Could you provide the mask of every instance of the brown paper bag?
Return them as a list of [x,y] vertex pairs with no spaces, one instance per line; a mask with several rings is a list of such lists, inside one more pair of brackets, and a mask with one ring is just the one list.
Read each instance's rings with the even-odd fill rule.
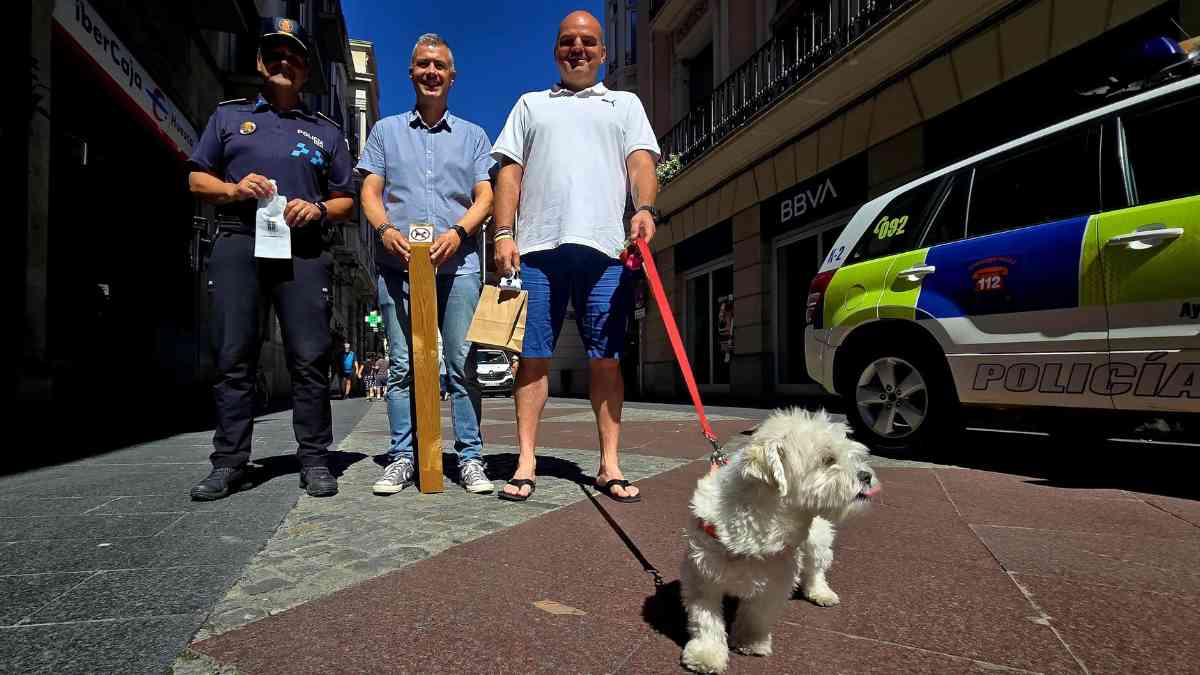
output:
[[527,307],[527,291],[522,290],[502,289],[496,286],[485,285],[476,310],[467,334],[467,340],[483,346],[493,347],[512,352],[518,353],[522,351]]

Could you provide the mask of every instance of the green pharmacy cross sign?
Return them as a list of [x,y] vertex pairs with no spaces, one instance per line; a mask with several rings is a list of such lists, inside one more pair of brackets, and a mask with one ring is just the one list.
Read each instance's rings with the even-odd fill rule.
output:
[[372,310],[365,318],[365,322],[369,325],[374,332],[378,332],[383,319],[377,310]]

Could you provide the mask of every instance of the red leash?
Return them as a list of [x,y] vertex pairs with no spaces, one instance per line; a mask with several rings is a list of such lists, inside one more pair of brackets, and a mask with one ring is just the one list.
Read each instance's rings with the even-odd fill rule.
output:
[[709,461],[716,467],[727,463],[728,459],[721,450],[716,436],[705,414],[697,384],[678,330],[674,315],[668,301],[650,249],[645,239],[639,238],[634,241],[638,250],[625,252],[634,254],[629,258],[636,258],[626,264],[633,263],[635,269],[639,261],[644,268],[646,276],[660,312],[667,334],[699,419],[704,435],[714,449]]

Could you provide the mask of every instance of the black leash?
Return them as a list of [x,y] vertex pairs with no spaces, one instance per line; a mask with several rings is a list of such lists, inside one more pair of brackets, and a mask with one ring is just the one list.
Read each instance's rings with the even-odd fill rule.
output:
[[580,485],[581,489],[613,530],[642,566],[644,571],[653,577],[653,585],[657,588],[665,585],[661,572],[645,557],[637,546],[621,527],[603,507],[591,492],[584,486]]

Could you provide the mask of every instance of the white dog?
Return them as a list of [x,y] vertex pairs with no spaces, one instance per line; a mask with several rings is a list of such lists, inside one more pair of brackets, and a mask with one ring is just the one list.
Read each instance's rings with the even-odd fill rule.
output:
[[686,531],[689,550],[681,571],[681,593],[687,614],[690,639],[682,653],[682,665],[697,672],[720,673],[728,667],[728,648],[722,605],[724,595],[741,598],[730,636],[735,649],[746,654],[766,656],[772,652],[772,627],[789,600],[798,576],[805,596],[820,605],[836,604],[838,599],[825,581],[824,572],[832,560],[833,521],[837,521],[866,503],[881,490],[874,473],[866,463],[868,449],[847,437],[847,427],[830,419],[824,412],[812,413],[795,409],[777,412],[759,426],[747,446],[735,453],[729,464],[699,480],[691,501],[692,521]]

